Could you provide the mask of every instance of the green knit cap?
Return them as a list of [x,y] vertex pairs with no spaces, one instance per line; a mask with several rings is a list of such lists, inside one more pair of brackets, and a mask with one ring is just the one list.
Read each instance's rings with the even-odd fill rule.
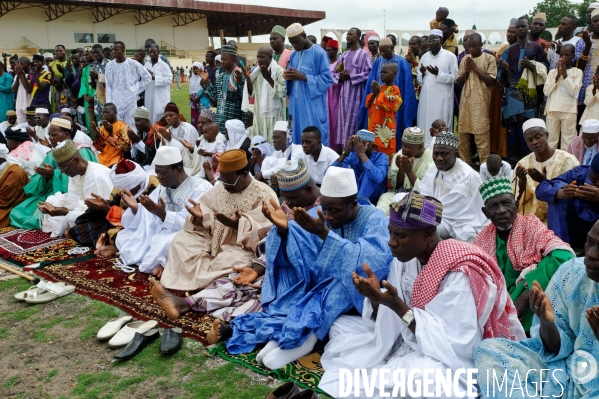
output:
[[275,33],[283,37],[284,40],[286,37],[286,30],[283,26],[277,25],[276,25],[272,28],[271,33]]
[[504,194],[513,194],[512,188],[510,182],[509,178],[502,176],[496,176],[482,183],[479,188],[482,198],[485,203],[490,199],[499,195]]
[[58,146],[52,149],[52,154],[57,164],[63,163],[69,160],[75,156],[79,151],[75,144],[70,140],[66,140],[56,145]]

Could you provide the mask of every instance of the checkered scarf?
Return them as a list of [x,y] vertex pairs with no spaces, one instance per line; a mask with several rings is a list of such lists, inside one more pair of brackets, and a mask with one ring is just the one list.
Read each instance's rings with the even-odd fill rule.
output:
[[449,272],[460,271],[468,276],[476,307],[479,324],[483,330],[483,339],[499,337],[512,340],[516,339],[517,326],[511,324],[512,320],[517,322],[517,312],[506,290],[504,278],[495,260],[475,245],[450,239],[439,243],[429,259],[428,263],[417,277],[413,288],[411,303],[413,307],[423,309],[438,294],[441,281]]
[[[508,256],[515,270],[521,271],[527,268],[534,270],[541,259],[557,249],[562,249],[574,253],[570,246],[555,235],[553,231],[549,229],[534,215],[526,214],[528,215],[517,215],[508,238],[507,247]],[[488,224],[475,238],[474,243],[496,259],[496,240],[497,230],[494,224]]]

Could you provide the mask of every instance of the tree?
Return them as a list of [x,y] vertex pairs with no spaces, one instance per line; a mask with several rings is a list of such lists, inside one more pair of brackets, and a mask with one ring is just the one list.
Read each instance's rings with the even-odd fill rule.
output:
[[[543,0],[535,6],[535,8],[529,12],[529,15],[525,15],[531,23],[533,17],[539,12],[543,12],[547,15],[546,27],[558,27],[561,20],[564,16],[571,15],[577,15],[579,10],[582,5],[575,4],[567,0]],[[587,5],[584,10],[584,15],[586,15],[586,10]],[[586,21],[586,17],[584,17],[584,21]]]
[[586,19],[586,15],[589,4],[594,1],[592,0],[584,0],[581,4],[577,4],[576,6],[577,8],[578,26],[581,27],[587,26]]

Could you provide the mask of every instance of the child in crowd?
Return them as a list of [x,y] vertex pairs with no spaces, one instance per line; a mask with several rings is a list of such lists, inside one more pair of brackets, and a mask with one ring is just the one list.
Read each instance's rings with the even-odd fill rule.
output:
[[54,76],[52,83],[52,89],[53,113],[61,113],[62,108],[69,108],[71,105],[71,93],[64,83],[62,76]]
[[383,84],[381,87],[375,79],[372,83],[372,93],[366,97],[366,106],[368,109],[368,131],[375,133],[374,150],[380,152],[385,153],[391,161],[394,155],[396,146],[396,114],[402,103],[401,93],[398,87],[394,85],[394,81],[399,69],[395,63],[386,63],[381,69],[380,78]]
[[[580,119],[581,125],[583,121],[591,119],[599,120],[599,66],[598,66],[595,74],[592,78],[592,84],[588,85],[585,94],[584,103],[586,106],[584,111]],[[579,134],[582,135],[582,126]]]
[[430,129],[430,134],[432,138],[429,145],[426,147],[428,148],[432,151],[434,145],[436,140],[436,137],[439,133],[448,131],[448,128],[446,124],[443,120],[439,119],[438,119],[434,121],[433,122]]
[[561,56],[557,68],[549,71],[544,87],[544,93],[547,97],[546,107],[545,112],[547,129],[549,133],[549,146],[554,149],[558,149],[558,143],[560,143],[560,149],[565,151],[573,138],[577,136],[577,102],[578,94],[582,85],[583,71],[572,66],[572,61],[575,54],[575,49],[573,45],[569,44],[564,44],[560,51]]
[[220,173],[219,158],[222,153],[222,151],[212,155],[212,162],[203,162],[203,167],[205,175],[205,179],[214,186],[219,179]]
[[[219,132],[219,125],[213,122],[205,125],[203,131],[204,132],[203,137],[198,146],[197,154],[200,155],[200,161],[199,165],[202,165],[206,162],[212,163],[212,157],[215,153],[224,152],[225,150],[225,144],[221,141],[217,140],[217,136]],[[199,177],[205,178],[205,171],[203,167],[199,171]]]
[[[435,18],[431,21],[430,22],[430,30],[437,29],[439,29],[441,24],[444,20],[448,18],[449,12],[448,8],[444,7],[438,7],[440,8],[436,11],[436,15]],[[452,29],[453,33],[458,33],[458,26],[454,25]]]
[[508,162],[502,160],[500,156],[496,154],[490,154],[485,163],[480,164],[480,174],[481,182],[485,182],[491,178],[497,176],[505,177],[511,179],[512,172],[512,168]]

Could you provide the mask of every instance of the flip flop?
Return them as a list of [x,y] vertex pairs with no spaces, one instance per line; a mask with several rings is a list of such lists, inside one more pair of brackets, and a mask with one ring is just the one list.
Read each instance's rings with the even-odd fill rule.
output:
[[44,286],[46,291],[43,293],[38,295],[36,291],[32,291],[31,296],[30,294],[25,298],[25,302],[34,304],[45,303],[52,301],[60,297],[68,295],[75,291],[75,286],[71,285],[67,285],[61,286],[57,284],[53,283],[49,283]]
[[[45,281],[40,281],[40,282],[37,286],[33,286],[29,288],[25,291],[20,292],[14,295],[14,298],[19,301],[24,301],[26,297],[30,295],[34,295],[33,292],[36,292],[37,295],[43,294],[46,290],[47,289],[43,288],[47,282]],[[66,284],[62,282],[57,282],[56,285],[63,286]]]

